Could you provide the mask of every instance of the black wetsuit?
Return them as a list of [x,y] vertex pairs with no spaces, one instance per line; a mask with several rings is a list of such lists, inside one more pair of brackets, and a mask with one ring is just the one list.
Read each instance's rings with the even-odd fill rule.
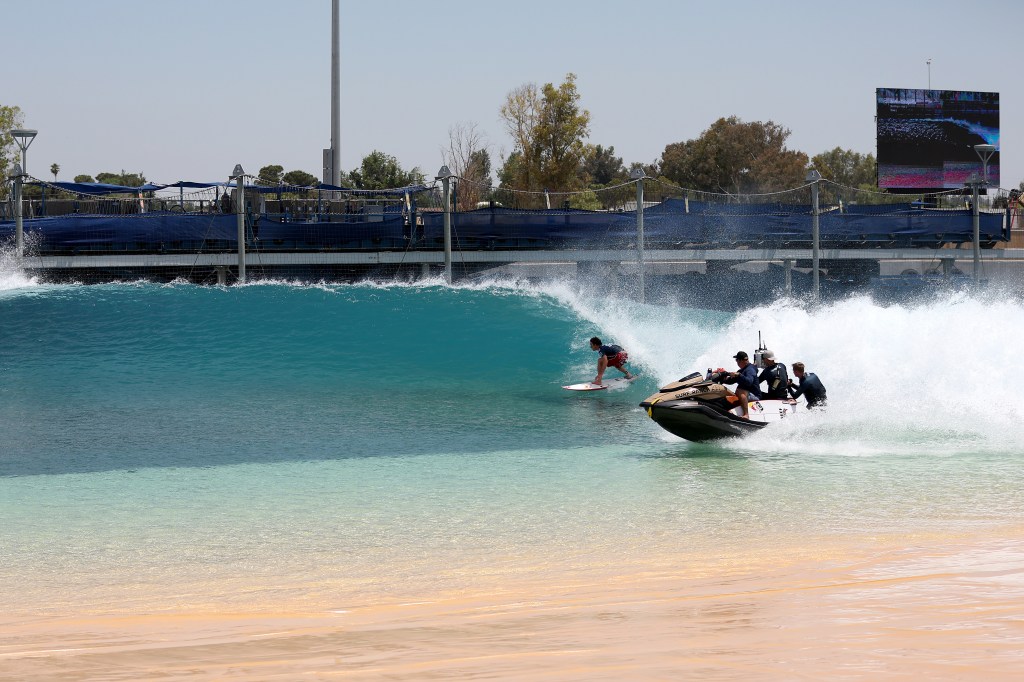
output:
[[814,373],[805,373],[803,378],[801,378],[799,387],[789,387],[789,392],[793,398],[798,398],[802,395],[805,397],[808,409],[817,406],[824,406],[827,401],[826,389]]
[[767,382],[767,391],[764,392],[762,398],[766,400],[787,400],[789,397],[787,390],[788,379],[788,373],[785,365],[781,363],[775,363],[773,366],[765,368],[758,377],[758,383]]

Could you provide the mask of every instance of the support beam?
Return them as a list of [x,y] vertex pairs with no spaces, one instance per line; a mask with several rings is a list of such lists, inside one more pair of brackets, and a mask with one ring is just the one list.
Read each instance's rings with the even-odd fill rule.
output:
[[441,180],[443,187],[443,215],[444,237],[444,248],[445,280],[448,285],[452,285],[452,255],[451,232],[451,189],[450,182],[454,175],[446,165],[440,168],[435,179]]
[[819,172],[813,169],[808,172],[806,179],[811,185],[812,204],[812,297],[815,302],[820,301],[820,232],[819,185],[821,176]]
[[636,210],[637,232],[637,253],[638,275],[638,299],[641,303],[645,302],[645,247],[644,224],[644,179],[646,175],[642,169],[634,169],[629,176],[636,181],[636,189],[637,205]]
[[236,190],[235,203],[237,230],[238,268],[238,283],[244,284],[246,280],[246,252],[245,207],[244,184],[244,172],[240,164],[237,164],[233,172],[232,179],[236,179]]
[[22,196],[23,182],[23,167],[16,163],[13,170],[14,174],[14,209],[16,232],[16,255],[20,260],[24,254],[23,206]]

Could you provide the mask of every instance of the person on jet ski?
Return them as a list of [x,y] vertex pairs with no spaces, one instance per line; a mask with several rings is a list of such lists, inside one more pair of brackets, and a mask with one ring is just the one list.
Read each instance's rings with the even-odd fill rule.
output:
[[762,399],[769,400],[790,400],[788,389],[790,382],[785,365],[776,361],[774,352],[765,349],[761,355],[765,367],[757,378],[758,384],[767,383],[767,391],[762,394]]
[[594,336],[590,340],[590,346],[592,350],[599,352],[599,356],[597,366],[597,375],[592,383],[596,385],[601,385],[605,370],[609,367],[614,367],[624,374],[626,379],[632,379],[633,376],[624,366],[628,359],[628,355],[622,347],[614,344],[604,345],[599,337]]
[[790,379],[788,391],[794,399],[804,396],[806,400],[807,408],[824,407],[827,403],[826,389],[816,375],[805,371],[805,365],[801,362],[794,362],[793,367],[794,374],[801,382],[797,388]]
[[736,384],[737,386],[735,393],[740,403],[743,418],[749,419],[749,400],[753,399],[757,400],[761,399],[758,376],[756,367],[749,362],[747,352],[739,351],[734,357],[739,367],[739,371],[726,373],[722,379],[722,383],[727,385]]

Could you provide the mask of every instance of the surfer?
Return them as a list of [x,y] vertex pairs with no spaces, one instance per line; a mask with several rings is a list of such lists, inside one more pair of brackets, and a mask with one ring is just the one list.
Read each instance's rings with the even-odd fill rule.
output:
[[608,367],[614,367],[624,374],[627,380],[632,379],[633,375],[624,366],[628,359],[628,354],[621,346],[613,344],[604,345],[600,338],[595,336],[590,339],[590,346],[592,350],[599,352],[599,356],[597,364],[597,375],[592,383],[596,385],[602,385],[603,375]]

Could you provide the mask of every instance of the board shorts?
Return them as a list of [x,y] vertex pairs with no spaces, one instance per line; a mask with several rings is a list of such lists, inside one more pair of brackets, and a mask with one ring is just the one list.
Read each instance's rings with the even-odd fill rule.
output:
[[622,369],[623,365],[628,361],[628,355],[625,351],[621,351],[614,356],[608,356],[607,365],[611,367]]

